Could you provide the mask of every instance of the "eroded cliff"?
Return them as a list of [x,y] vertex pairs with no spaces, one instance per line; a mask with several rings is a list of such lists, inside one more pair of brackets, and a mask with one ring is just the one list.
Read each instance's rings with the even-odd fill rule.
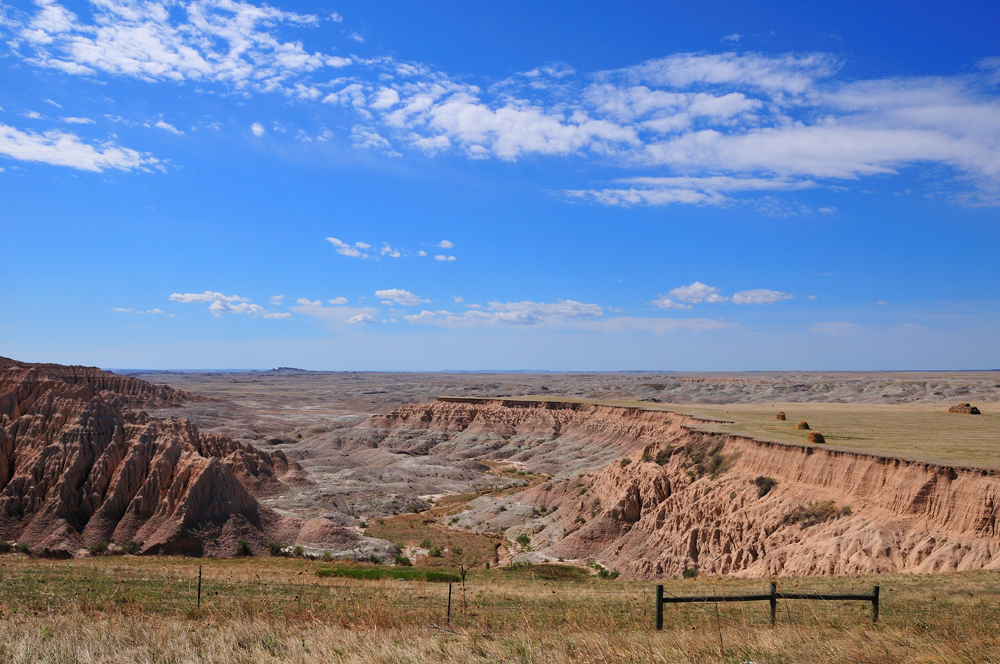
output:
[[[697,430],[693,418],[667,412],[578,404],[479,399],[439,401],[431,404],[404,407],[369,422],[377,443],[417,453],[514,463],[519,468],[553,475],[550,481],[511,497],[476,499],[455,526],[506,532],[513,558],[596,560],[632,579],[679,575],[686,569],[745,576],[815,575],[902,571],[925,572],[1000,567],[1000,535],[997,524],[1000,478],[994,471],[958,468],[831,450],[821,446],[789,446]],[[512,541],[520,534],[530,535],[531,552],[521,551]]]

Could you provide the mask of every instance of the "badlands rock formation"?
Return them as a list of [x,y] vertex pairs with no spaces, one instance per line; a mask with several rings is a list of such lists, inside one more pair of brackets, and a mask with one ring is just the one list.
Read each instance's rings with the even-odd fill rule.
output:
[[1000,476],[992,471],[953,468],[807,446],[791,446],[693,430],[694,419],[672,413],[592,405],[508,400],[453,400],[403,407],[370,422],[376,443],[415,453],[507,462],[518,468],[553,475],[550,481],[517,495],[496,499],[485,495],[471,504],[456,526],[504,532],[511,543],[522,532],[530,535],[533,552],[520,554],[512,543],[509,554],[528,559],[596,560],[632,579],[681,574],[686,568],[743,576],[848,574],[899,571],[922,572],[1000,568],[1000,532],[997,521],[1000,498]]
[[[13,540],[42,555],[71,555],[99,541],[121,544],[139,541],[144,552],[232,555],[239,540],[245,539],[259,552],[266,541],[294,542],[302,523],[261,506],[255,497],[283,489],[283,482],[301,482],[301,470],[279,451],[266,453],[219,435],[205,435],[185,419],[158,420],[131,408],[196,401],[193,395],[87,367],[28,364],[0,358],[0,540]],[[323,530],[312,523],[310,534]]]

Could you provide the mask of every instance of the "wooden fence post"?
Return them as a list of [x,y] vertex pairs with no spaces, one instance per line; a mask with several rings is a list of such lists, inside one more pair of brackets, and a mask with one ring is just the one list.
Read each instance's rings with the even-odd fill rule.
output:
[[656,585],[656,630],[663,630],[663,595],[664,585]]
[[770,582],[770,596],[769,600],[770,608],[770,624],[775,626],[776,616],[776,605],[777,599],[776,582]]
[[200,610],[201,597],[202,581],[202,567],[200,564],[199,567],[198,588],[197,595],[198,595],[197,604],[198,609]]
[[879,605],[880,585],[874,585],[872,593],[873,624],[877,624],[879,615]]
[[451,608],[452,598],[452,582],[449,582],[448,593],[447,621],[450,625]]

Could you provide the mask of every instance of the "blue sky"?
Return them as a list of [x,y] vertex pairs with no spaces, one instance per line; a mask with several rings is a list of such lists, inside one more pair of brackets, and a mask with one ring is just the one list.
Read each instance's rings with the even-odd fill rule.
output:
[[217,0],[178,2],[0,0],[0,227],[3,239],[0,356],[121,368],[302,368],[348,370],[542,369],[565,370],[965,369],[1000,368],[1000,46],[1000,16],[991,3],[963,3],[962,9],[912,3],[775,3],[630,3],[286,2],[269,5]]

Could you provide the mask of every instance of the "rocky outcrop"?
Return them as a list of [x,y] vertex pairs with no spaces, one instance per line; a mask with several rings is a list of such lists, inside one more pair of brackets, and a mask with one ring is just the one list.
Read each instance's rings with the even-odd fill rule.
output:
[[99,541],[121,544],[140,541],[144,552],[232,555],[240,538],[262,551],[268,538],[293,540],[300,524],[259,505],[254,496],[280,489],[282,478],[297,478],[299,468],[280,452],[266,453],[219,435],[204,435],[185,419],[159,420],[130,408],[200,400],[196,396],[92,368],[23,363],[0,358],[0,540],[14,540],[41,554],[68,555]]
[[[563,450],[592,451],[588,461],[556,467],[553,479],[520,494],[498,499],[485,496],[474,501],[455,526],[505,532],[514,558],[596,560],[630,578],[646,579],[680,574],[689,567],[712,573],[746,576],[853,574],[901,571],[922,572],[1000,568],[1000,476],[994,471],[950,467],[809,446],[792,446],[697,430],[693,418],[666,412],[589,405],[508,400],[450,401],[402,408],[372,422],[373,427],[403,431],[450,432],[444,444],[456,454],[485,459],[500,453],[530,469],[550,468],[553,438]],[[521,534],[529,534],[532,551],[519,553],[512,541]],[[481,443],[502,440],[494,450]]]

